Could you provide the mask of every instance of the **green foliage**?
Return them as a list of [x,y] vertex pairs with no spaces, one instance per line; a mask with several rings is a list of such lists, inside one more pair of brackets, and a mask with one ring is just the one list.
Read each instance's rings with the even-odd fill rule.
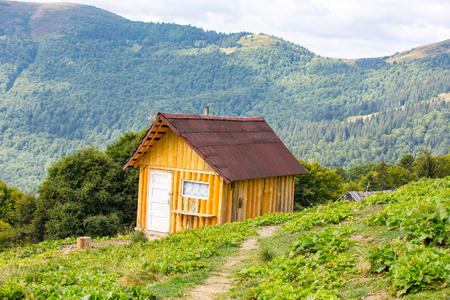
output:
[[398,162],[398,165],[411,172],[413,171],[413,166],[415,159],[414,155],[410,154],[406,154],[402,156]]
[[319,252],[325,254],[336,254],[341,252],[347,249],[351,241],[345,238],[352,232],[352,228],[337,228],[329,227],[322,231],[318,232],[314,232],[306,234],[302,234],[296,242],[291,245],[290,250],[290,255],[304,255],[308,253],[315,253]]
[[450,284],[450,256],[446,250],[413,245],[406,244],[404,248],[391,268],[389,276],[392,283],[391,289],[396,291],[397,296],[403,295],[407,293],[414,293],[422,290],[433,289],[441,289]]
[[441,289],[450,284],[450,256],[447,251],[443,249],[427,247],[423,245],[419,245],[412,243],[398,243],[377,246],[368,253],[368,258],[374,268],[373,271],[377,273],[386,272],[391,284],[391,290],[395,292],[398,297],[407,293],[415,293],[422,290],[433,289]]
[[329,224],[337,224],[344,220],[352,220],[352,210],[357,208],[358,204],[353,202],[344,201],[327,205],[313,207],[313,208],[306,209],[301,212],[294,214],[294,216],[291,220],[287,221],[283,227],[284,231],[289,232],[297,232],[305,230],[309,230],[316,226],[323,226]]
[[275,254],[273,252],[266,248],[262,248],[259,253],[259,258],[260,256],[261,261],[266,262],[270,262],[275,256]]
[[[136,202],[138,187],[138,171],[134,169],[121,170],[126,157],[137,146],[145,131],[138,134],[131,132],[127,133],[116,142],[107,147],[107,155],[92,148],[79,151],[76,155],[63,158],[51,168],[48,179],[40,188],[41,193],[38,201],[31,195],[26,195],[0,181],[0,211],[1,229],[0,238],[3,242],[0,251],[10,245],[41,241],[43,237],[52,238],[63,237],[82,234],[92,236],[113,236],[134,222],[136,214]],[[103,205],[109,206],[106,210]]]
[[121,136],[119,140],[111,144],[109,144],[106,148],[105,154],[109,156],[116,162],[123,165],[127,161],[139,144],[145,135],[148,129],[145,129],[140,132],[141,133],[129,132]]
[[379,213],[373,214],[368,220],[369,225],[389,226],[391,229],[398,228],[405,233],[404,238],[388,244],[377,245],[368,251],[367,258],[372,265],[373,273],[385,273],[391,284],[391,290],[399,296],[424,290],[445,288],[450,282],[450,256],[448,252],[450,245],[450,176],[442,179],[430,180],[423,180],[411,183],[403,187],[397,192],[390,195],[379,196],[380,199],[371,199],[371,203],[390,203]]
[[[82,251],[65,251],[63,245],[74,241],[74,239],[68,240],[49,241],[0,253],[0,298],[9,297],[13,295],[22,295],[26,298],[62,298],[79,299],[83,297],[98,299],[108,298],[133,299],[149,299],[164,298],[150,286],[154,283],[167,281],[181,274],[193,274],[204,271],[211,266],[207,259],[222,255],[231,248],[236,249],[245,238],[256,233],[252,220],[248,221],[207,227],[196,230],[195,234],[188,230],[173,234],[159,240],[155,240],[145,243],[134,243],[121,246],[109,246]],[[172,296],[179,295],[180,291],[176,291]]]
[[120,229],[134,221],[136,210],[136,202],[133,197],[135,192],[131,195],[126,193],[127,183],[125,179],[126,174],[119,165],[108,156],[102,152],[93,148],[86,148],[71,156],[63,157],[48,170],[48,177],[38,189],[39,197],[34,222],[36,236],[40,238],[62,238],[70,236],[83,235],[98,236],[115,235]]
[[344,173],[344,177],[345,181],[360,181],[362,177],[367,175],[368,174],[373,171],[375,171],[376,165],[372,162],[368,162],[364,164],[360,164],[349,168],[347,172],[348,173]]
[[108,215],[94,215],[87,217],[83,220],[82,225],[84,228],[84,234],[88,236],[113,236],[117,235],[120,230],[121,230],[123,226],[117,212],[115,212]]
[[148,239],[144,231],[140,230],[134,230],[136,231],[132,231],[129,236],[130,236],[130,241],[133,243],[144,242],[148,242]]
[[14,188],[9,187],[0,180],[0,251],[1,251],[12,245],[19,245],[29,241],[32,236],[32,229],[31,224],[34,212],[36,208],[36,200],[33,195],[26,195]]
[[279,256],[264,265],[256,265],[241,271],[239,275],[241,282],[256,280],[260,283],[248,291],[248,297],[259,299],[303,299],[311,297],[313,299],[339,299],[340,296],[336,289],[346,284],[345,274],[352,273],[355,261],[350,255],[342,253],[352,242],[347,239],[353,229],[345,227],[338,226],[328,228],[322,232],[314,232],[300,236],[299,240],[291,245],[289,256]]
[[442,156],[436,156],[437,164],[436,178],[442,178],[448,176],[450,176],[450,154],[449,154]]
[[[428,101],[412,106],[406,106],[401,109],[394,109],[387,111],[380,111],[377,115],[373,115],[370,119],[351,121],[334,120],[310,121],[299,118],[292,120],[287,131],[276,131],[287,146],[300,158],[307,161],[316,161],[331,168],[341,166],[350,167],[369,162],[379,163],[383,160],[387,163],[395,164],[403,155],[410,153],[415,155],[426,147],[436,156],[447,154],[449,150],[450,140],[450,103],[442,101]],[[373,91],[384,94],[385,90],[378,88]]]
[[343,192],[342,179],[333,169],[333,171],[326,167],[323,167],[317,162],[310,163],[300,160],[301,165],[309,172],[300,176],[296,176],[295,181],[294,201],[305,207],[322,204],[338,199]]
[[7,223],[10,223],[14,221],[14,204],[26,196],[18,190],[14,188],[8,187],[5,183],[0,180],[0,220],[1,220]]
[[432,158],[431,152],[425,149],[420,152],[419,152],[417,157],[414,163],[414,170],[418,178],[423,178],[421,177],[430,178],[434,178],[436,175],[436,171],[437,165],[436,160],[433,156]]
[[[120,139],[113,143],[108,145],[105,152],[115,162],[121,166],[123,166],[132,154],[139,144],[144,136],[147,130],[145,129],[138,133],[132,132],[125,133]],[[124,212],[126,217],[126,223],[130,224],[135,221],[137,206],[136,200],[138,196],[139,174],[139,170],[135,168],[128,168],[120,172],[123,176],[121,185],[122,189],[121,193],[123,197],[127,199],[128,207]],[[135,208],[135,211],[131,210]]]
[[[424,224],[421,218],[432,210],[413,209],[422,203],[437,205],[434,210],[439,211],[438,218],[442,219],[445,214],[439,206],[445,207],[450,186],[450,177],[440,179],[426,179],[408,184],[389,194],[381,194],[370,197],[365,203],[342,202],[308,208],[296,213],[266,215],[255,219],[201,228],[194,231],[183,231],[158,240],[143,243],[139,242],[121,246],[110,246],[82,251],[66,252],[64,245],[75,242],[74,238],[15,248],[0,254],[0,297],[51,298],[96,298],[115,297],[124,299],[159,298],[177,297],[189,287],[186,279],[206,274],[211,267],[218,263],[215,259],[238,247],[243,240],[255,234],[258,226],[285,223],[277,235],[284,238],[271,237],[274,247],[279,240],[289,244],[283,246],[281,252],[265,248],[266,254],[261,253],[260,258],[267,258],[262,265],[254,264],[239,271],[235,289],[240,291],[242,297],[260,299],[359,299],[371,293],[375,296],[381,288],[399,296],[431,290],[433,296],[445,298],[446,292],[437,292],[450,284],[450,257],[447,244],[427,243],[406,234],[408,226],[401,227],[405,231],[404,238],[386,242],[379,240],[371,246],[366,244],[370,239],[358,235],[387,234],[387,221],[390,217],[393,224],[402,224],[394,219],[418,218],[417,224]],[[369,227],[364,215],[380,208],[379,203],[387,204],[380,213],[369,217]],[[358,266],[362,262],[368,264],[368,271],[362,275]],[[164,283],[170,284],[174,281],[183,282],[175,287],[159,288]],[[432,220],[428,219],[431,227],[435,226]],[[413,216],[409,213],[413,210],[418,212]],[[386,211],[391,212],[386,219]]]
[[[276,225],[285,223],[290,220],[295,219],[297,214],[287,213],[276,213],[272,214],[267,214],[259,217],[251,221],[256,226],[263,226]],[[314,210],[314,208],[312,208],[308,210]]]
[[[430,197],[434,198],[439,197],[446,199],[448,192],[450,177],[438,180],[427,180],[409,183],[395,192],[373,196],[363,204],[345,202],[310,208],[294,214],[283,227],[285,232],[300,232],[297,239],[291,243],[287,254],[274,257],[270,262],[262,265],[255,265],[243,270],[239,274],[240,282],[235,289],[241,289],[245,286],[247,290],[245,294],[246,298],[265,299],[307,299],[311,297],[315,299],[337,299],[348,298],[351,294],[342,291],[349,291],[353,282],[359,282],[361,276],[367,276],[371,272],[375,274],[386,274],[386,279],[376,276],[365,279],[372,287],[374,281],[388,280],[390,292],[400,296],[425,290],[440,290],[449,285],[450,270],[448,246],[443,244],[439,247],[434,247],[431,243],[426,245],[405,233],[405,240],[398,239],[388,243],[381,243],[366,247],[363,240],[357,242],[349,238],[359,224],[327,226],[326,225],[354,219],[350,216],[359,204],[361,208],[374,206],[367,209],[375,209],[379,203],[391,203],[379,214],[375,214],[369,217],[369,224],[375,233],[387,232],[386,222],[374,223],[388,209],[392,218],[403,218],[410,215],[411,224],[425,225],[426,221],[421,221],[421,212],[411,215],[412,202],[416,205]],[[366,227],[358,233],[371,235]],[[370,265],[367,267],[357,267],[362,263]],[[360,288],[365,290],[358,299],[367,294],[367,290]],[[435,213],[443,217],[446,213]],[[384,226],[377,229],[377,224]],[[428,218],[431,227],[433,222]],[[446,294],[438,294],[444,298]],[[316,226],[326,226],[322,229]],[[359,268],[365,274],[360,274]]]
[[407,239],[415,243],[429,245],[441,245],[450,246],[450,192],[449,177],[435,181],[433,185],[435,188],[434,195],[428,192],[430,185],[425,179],[413,185],[415,194],[408,191],[412,185],[405,186],[401,193],[397,193],[396,198],[392,200],[392,196],[383,197],[392,203],[380,212],[371,216],[368,222],[375,225],[386,225],[392,228],[399,228],[405,232]]
[[431,152],[424,148],[418,155],[415,161],[414,160],[413,168],[417,178],[442,178],[450,175],[450,154],[445,155],[436,157],[431,155]]
[[11,239],[10,233],[9,232],[11,228],[11,225],[1,220],[0,221],[0,242],[1,248],[0,246],[0,251],[5,249],[9,244]]
[[[403,167],[399,165],[394,165],[387,163],[383,160],[381,163],[375,164],[371,162],[369,163],[357,165],[350,168],[346,171],[340,167],[335,169],[344,180],[343,190],[348,191],[378,191],[394,189],[399,187],[415,179],[416,177],[412,171],[412,167],[409,169]],[[404,155],[409,159],[413,155]]]
[[374,171],[371,171],[361,177],[360,182],[360,189],[370,191],[378,191],[394,189],[407,183],[414,179],[414,175],[410,172],[402,167],[388,164],[383,161],[382,162],[374,166]]
[[384,244],[373,247],[367,254],[367,258],[370,262],[374,273],[380,273],[384,271],[388,271],[395,261],[397,257],[396,249],[393,245],[389,244]]

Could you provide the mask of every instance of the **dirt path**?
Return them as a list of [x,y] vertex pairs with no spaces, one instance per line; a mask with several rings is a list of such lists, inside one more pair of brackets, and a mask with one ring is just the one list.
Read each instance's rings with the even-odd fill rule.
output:
[[[237,254],[231,257],[223,266],[221,272],[212,273],[214,274],[206,279],[204,284],[195,286],[194,288],[180,299],[193,299],[206,300],[219,298],[221,294],[229,291],[233,282],[233,274],[232,269],[249,256],[251,250],[258,248],[258,243],[256,238],[252,238],[243,242],[243,243]],[[258,235],[261,237],[270,237],[280,225],[276,225],[274,226],[267,226],[258,230]]]

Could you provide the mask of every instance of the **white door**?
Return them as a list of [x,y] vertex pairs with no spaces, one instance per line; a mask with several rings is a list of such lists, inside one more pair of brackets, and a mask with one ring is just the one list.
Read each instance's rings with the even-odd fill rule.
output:
[[168,172],[150,171],[148,196],[147,217],[147,229],[149,230],[168,233],[169,231],[170,207],[171,195],[172,173]]

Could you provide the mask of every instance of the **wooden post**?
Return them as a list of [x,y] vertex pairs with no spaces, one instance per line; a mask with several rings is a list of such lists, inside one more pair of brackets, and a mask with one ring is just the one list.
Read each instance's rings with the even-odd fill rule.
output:
[[77,248],[80,249],[84,249],[88,247],[90,248],[91,246],[91,238],[89,237],[78,237],[77,240]]

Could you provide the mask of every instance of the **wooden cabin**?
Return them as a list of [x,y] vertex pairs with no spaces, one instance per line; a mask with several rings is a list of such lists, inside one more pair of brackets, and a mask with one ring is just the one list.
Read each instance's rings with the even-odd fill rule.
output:
[[248,219],[275,212],[293,212],[294,186],[294,175],[307,173],[269,126],[262,117],[225,117],[196,115],[159,113],[145,136],[124,167],[140,167],[137,221],[137,228],[152,231],[173,233],[182,230]]

